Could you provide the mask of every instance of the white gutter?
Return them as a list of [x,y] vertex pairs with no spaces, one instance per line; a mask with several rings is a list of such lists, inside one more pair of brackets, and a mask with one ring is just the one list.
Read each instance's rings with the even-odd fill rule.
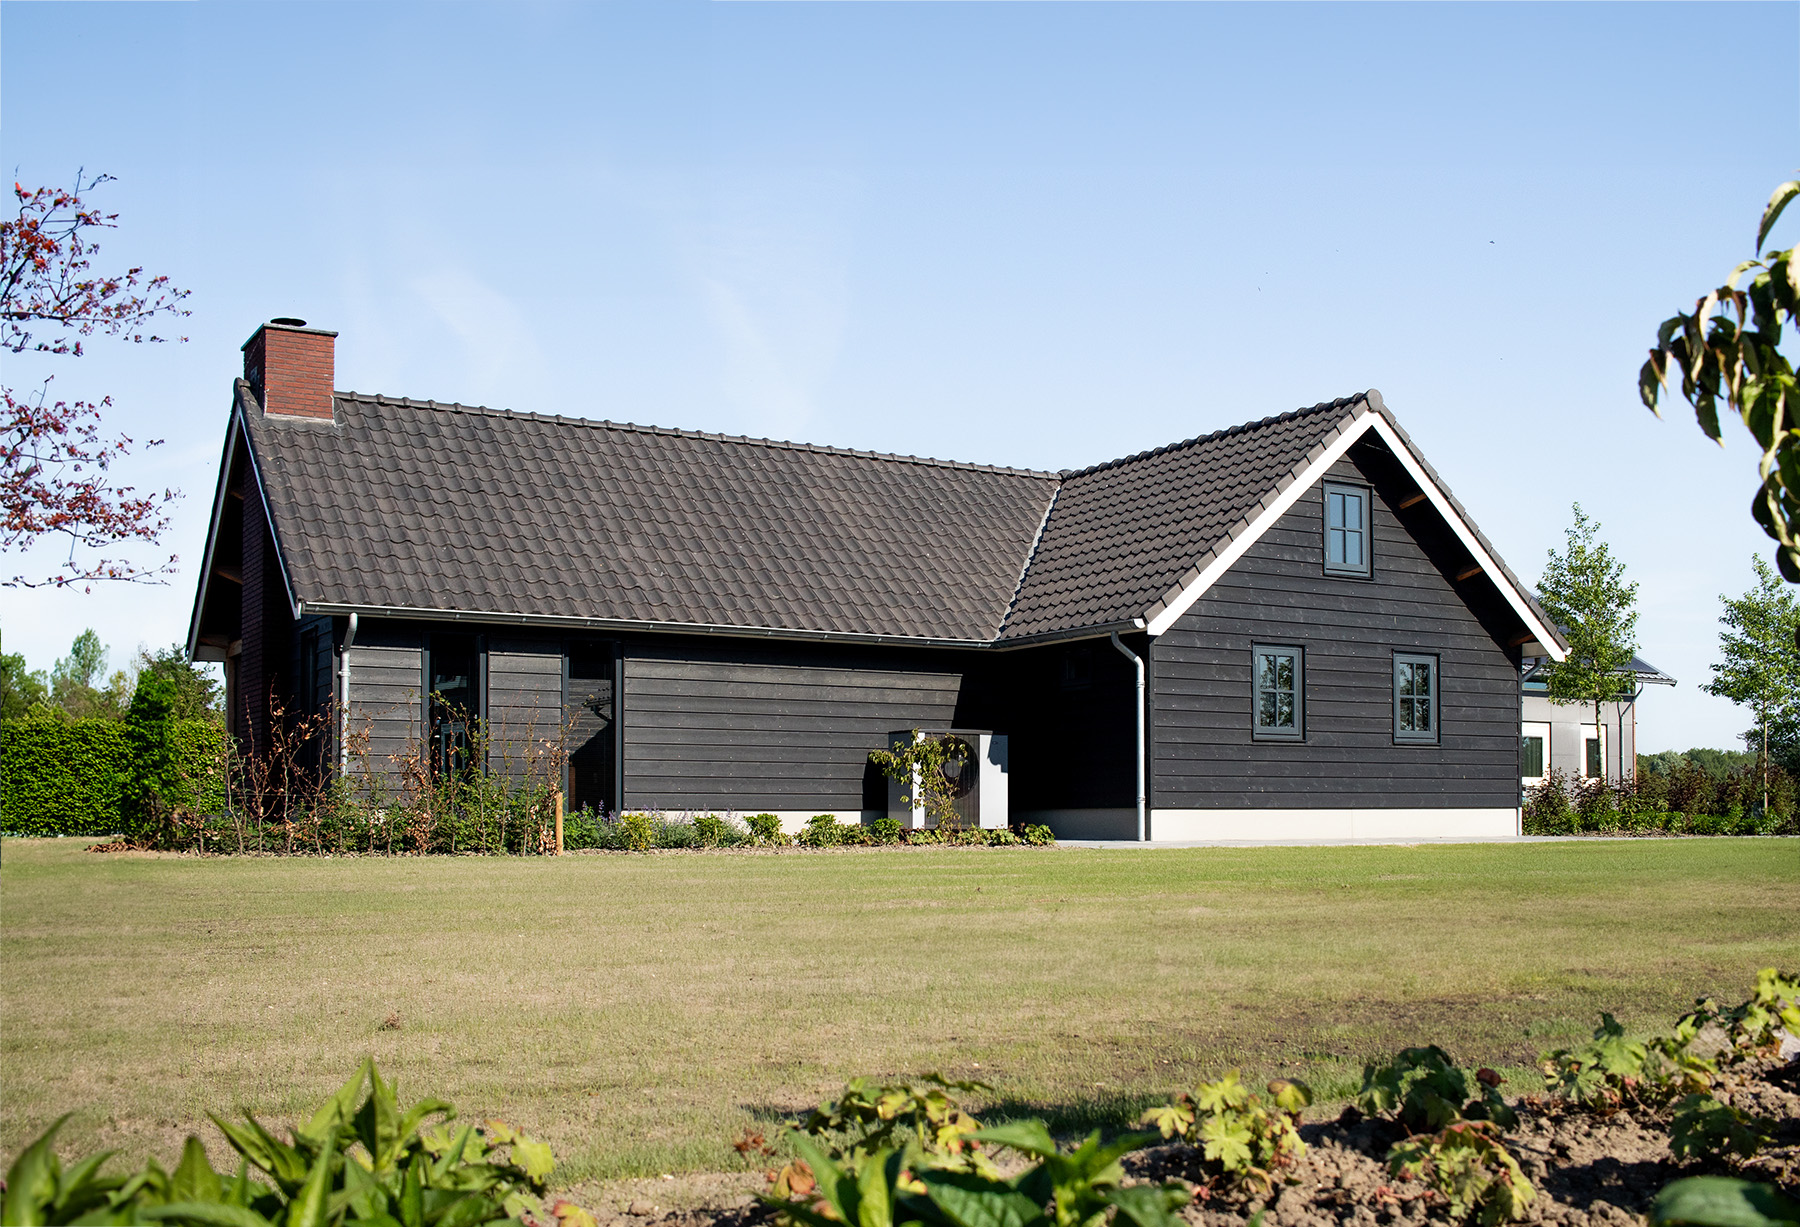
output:
[[1111,644],[1134,663],[1136,672],[1136,774],[1137,840],[1144,843],[1147,834],[1146,749],[1146,668],[1144,659],[1124,646],[1116,630],[1110,633]]
[[354,644],[358,628],[358,614],[353,611],[348,616],[347,628],[340,656],[341,715],[340,742],[340,777],[348,773],[348,741],[350,733],[350,708],[351,702],[350,679],[351,675],[350,652]]

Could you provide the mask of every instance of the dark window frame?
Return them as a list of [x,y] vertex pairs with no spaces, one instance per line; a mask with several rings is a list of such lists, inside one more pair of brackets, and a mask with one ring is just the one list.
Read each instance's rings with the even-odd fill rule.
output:
[[[1441,659],[1438,654],[1428,652],[1394,651],[1391,671],[1392,689],[1392,715],[1393,737],[1397,745],[1440,745],[1442,712],[1442,676]],[[1403,696],[1401,692],[1401,669],[1403,664],[1428,664],[1430,668],[1430,693],[1426,698],[1429,705],[1429,730],[1425,732],[1403,729],[1402,724]]]
[[[423,667],[422,724],[426,762],[433,779],[442,778],[448,769],[460,774],[472,774],[486,767],[485,762],[478,762],[473,751],[479,743],[480,727],[486,723],[488,645],[485,635],[478,633],[434,632],[427,635],[421,655]],[[441,711],[436,698],[435,677],[440,655],[453,657],[467,653],[472,667],[465,680],[473,693],[473,705],[464,709],[447,708]],[[460,709],[464,724],[458,744],[448,749],[454,761],[446,763],[445,747],[440,740],[439,719],[446,715],[454,717]]]
[[[1328,576],[1373,579],[1372,488],[1364,484],[1334,479],[1322,482],[1321,517],[1320,523],[1324,574]],[[1335,493],[1356,495],[1361,505],[1360,523],[1354,531],[1360,536],[1362,544],[1362,562],[1357,565],[1332,562],[1331,533],[1345,529],[1334,530],[1331,525],[1331,495]]]
[[[1252,644],[1250,688],[1252,739],[1261,742],[1301,743],[1305,741],[1305,649],[1303,645],[1256,642]],[[1266,726],[1261,723],[1263,689],[1260,680],[1260,662],[1267,655],[1290,655],[1293,659],[1294,724],[1292,729],[1279,726]]]

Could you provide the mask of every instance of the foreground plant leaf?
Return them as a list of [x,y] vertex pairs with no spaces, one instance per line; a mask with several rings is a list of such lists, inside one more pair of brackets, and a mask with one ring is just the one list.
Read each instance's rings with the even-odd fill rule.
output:
[[1648,1217],[1651,1227],[1781,1227],[1800,1222],[1800,1204],[1770,1185],[1725,1176],[1699,1176],[1676,1181],[1666,1186],[1656,1197]]

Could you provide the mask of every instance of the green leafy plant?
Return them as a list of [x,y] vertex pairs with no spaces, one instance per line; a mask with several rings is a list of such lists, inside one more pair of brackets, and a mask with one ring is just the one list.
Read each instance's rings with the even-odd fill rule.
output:
[[1649,1053],[1646,1044],[1626,1039],[1624,1030],[1611,1013],[1602,1012],[1601,1022],[1589,1042],[1577,1048],[1555,1050],[1542,1058],[1541,1065],[1547,1089],[1552,1093],[1586,1107],[1610,1110],[1637,1096],[1645,1079]]
[[[174,1173],[167,1173],[152,1159],[133,1177],[102,1177],[99,1170],[112,1152],[91,1156],[65,1170],[52,1146],[65,1117],[23,1151],[9,1169],[0,1220],[8,1224],[133,1224],[156,1222],[227,1227],[324,1227],[339,1223],[380,1224],[384,1227],[451,1227],[526,1219],[555,1163],[549,1147],[498,1121],[450,1128],[456,1112],[449,1104],[426,1098],[403,1110],[369,1059],[325,1104],[284,1142],[246,1113],[246,1125],[212,1118],[242,1159],[236,1175],[222,1176],[213,1170],[199,1141],[190,1136]],[[434,1116],[442,1122],[427,1133],[421,1127]]]
[[1298,1133],[1299,1116],[1312,1099],[1310,1088],[1297,1081],[1278,1080],[1267,1084],[1272,1109],[1240,1082],[1237,1070],[1216,1081],[1198,1085],[1192,1093],[1182,1093],[1168,1104],[1145,1111],[1140,1123],[1155,1127],[1164,1139],[1180,1138],[1200,1149],[1206,1162],[1230,1183],[1269,1189],[1275,1172],[1298,1161],[1306,1149]]
[[733,842],[734,830],[726,820],[715,814],[706,814],[693,818],[692,825],[697,839],[702,847],[719,847]]
[[1462,1119],[1491,1120],[1505,1128],[1516,1124],[1517,1116],[1499,1093],[1500,1077],[1485,1069],[1469,1075],[1442,1048],[1434,1045],[1404,1049],[1388,1062],[1366,1064],[1356,1106],[1369,1115],[1391,1115],[1410,1133],[1436,1132]]
[[1779,1046],[1782,1029],[1800,1036],[1800,975],[1786,975],[1773,968],[1759,970],[1751,997],[1736,1006],[1722,1007],[1710,998],[1697,1000],[1696,1009],[1680,1021],[1683,1026],[1691,1024],[1698,1031],[1714,1025],[1722,1031],[1729,1047],[1720,1057],[1726,1064],[1736,1064],[1749,1056],[1766,1054]]
[[875,820],[868,827],[869,836],[875,843],[888,845],[901,843],[903,829],[899,820],[891,817],[884,817]]
[[1686,1096],[1676,1105],[1670,1124],[1670,1149],[1677,1159],[1716,1159],[1731,1155],[1741,1158],[1751,1158],[1770,1140],[1768,1124],[1710,1095],[1697,1093]]
[[1484,1227],[1524,1219],[1535,1196],[1534,1188],[1500,1138],[1500,1127],[1492,1121],[1459,1121],[1431,1134],[1415,1136],[1399,1143],[1389,1152],[1388,1165],[1392,1174],[1418,1180],[1445,1199],[1450,1217],[1459,1221],[1473,1214]]
[[1097,1131],[1071,1153],[1061,1153],[1042,1121],[1028,1119],[981,1131],[976,1140],[1012,1147],[1037,1161],[1011,1180],[970,1171],[912,1166],[908,1148],[882,1148],[851,1158],[835,1158],[804,1133],[790,1135],[799,1159],[780,1175],[763,1201],[778,1212],[778,1221],[817,1227],[1100,1227],[1110,1219],[1137,1227],[1182,1227],[1174,1212],[1189,1200],[1186,1190],[1174,1185],[1121,1187],[1120,1156],[1155,1139],[1153,1134],[1130,1134],[1102,1145]]
[[970,755],[969,745],[960,738],[949,735],[927,736],[914,729],[910,739],[889,749],[870,752],[870,760],[890,779],[898,782],[918,806],[923,808],[929,821],[940,831],[956,831],[962,821],[955,805],[957,786]]
[[771,813],[758,813],[747,817],[745,821],[755,843],[763,845],[779,845],[787,842],[778,816]]
[[1019,832],[1019,836],[1024,843],[1036,846],[1043,846],[1052,845],[1056,842],[1054,834],[1048,826],[1041,824],[1027,824]]
[[876,1083],[865,1077],[848,1082],[839,1097],[818,1106],[801,1126],[806,1134],[826,1140],[834,1157],[867,1155],[883,1149],[905,1148],[912,1162],[994,1174],[994,1169],[972,1136],[981,1126],[979,1121],[962,1107],[956,1096],[990,1093],[993,1088],[976,1080],[947,1080],[935,1072],[916,1082]]
[[649,813],[636,812],[621,814],[618,819],[619,831],[623,847],[630,851],[647,852],[657,845],[657,833],[655,821]]
[[1648,1216],[1650,1227],[1786,1227],[1800,1222],[1800,1203],[1771,1185],[1751,1182],[1740,1178],[1719,1176],[1699,1176],[1671,1182],[1658,1193]]

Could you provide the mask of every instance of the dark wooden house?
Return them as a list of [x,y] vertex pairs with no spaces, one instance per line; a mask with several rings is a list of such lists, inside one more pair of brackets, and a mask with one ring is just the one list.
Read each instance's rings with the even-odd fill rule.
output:
[[272,720],[332,712],[336,769],[385,771],[415,751],[440,766],[467,752],[469,715],[486,722],[490,762],[556,741],[567,747],[571,805],[852,816],[885,811],[887,787],[867,763],[895,729],[988,728],[1008,736],[1011,819],[1046,822],[1064,837],[1188,839],[1512,834],[1518,824],[1521,656],[1560,656],[1565,645],[1373,391],[1075,471],[1040,472],[333,391],[333,333],[278,319],[250,338],[232,406],[188,645],[195,658],[225,661],[232,731],[252,750],[268,744]]

